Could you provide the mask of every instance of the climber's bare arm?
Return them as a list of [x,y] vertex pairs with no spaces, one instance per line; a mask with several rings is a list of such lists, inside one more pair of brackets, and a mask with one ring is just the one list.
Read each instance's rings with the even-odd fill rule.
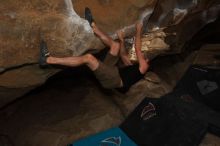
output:
[[143,23],[139,21],[136,24],[136,28],[135,43],[135,50],[139,64],[139,69],[142,74],[143,74],[148,70],[149,66],[149,61],[147,58],[146,60],[142,52],[141,51],[141,44],[142,46],[141,39],[142,31]]
[[91,26],[93,30],[94,33],[99,37],[102,42],[110,48],[109,53],[114,56],[118,56],[120,49],[120,45],[119,43],[115,41],[104,32],[97,26],[95,22],[92,22]]

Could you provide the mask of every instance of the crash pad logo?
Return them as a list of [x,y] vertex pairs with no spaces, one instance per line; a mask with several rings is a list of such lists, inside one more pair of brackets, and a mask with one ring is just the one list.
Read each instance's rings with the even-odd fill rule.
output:
[[218,86],[216,82],[206,80],[202,80],[202,81],[197,82],[197,85],[199,89],[201,94],[204,95],[208,94],[216,90],[217,88],[218,90]]
[[157,115],[156,113],[156,109],[154,105],[154,103],[153,105],[150,101],[148,104],[148,105],[143,108],[141,115],[141,117],[143,120],[147,120]]
[[99,146],[120,146],[121,144],[121,137],[109,137],[111,138],[107,138],[101,141],[101,145]]

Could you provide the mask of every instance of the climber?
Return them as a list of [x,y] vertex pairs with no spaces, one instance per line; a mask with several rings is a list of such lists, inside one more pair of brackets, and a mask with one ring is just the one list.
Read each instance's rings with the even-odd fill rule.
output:
[[[120,42],[115,41],[99,29],[96,24],[92,16],[92,14],[89,8],[85,8],[85,18],[89,23],[92,28],[94,33],[99,37],[104,44],[110,48],[108,53],[106,56],[104,61],[102,62],[96,58],[91,54],[86,54],[81,56],[73,57],[65,57],[61,58],[50,56],[47,47],[46,42],[42,41],[40,47],[40,56],[39,63],[41,67],[47,66],[48,64],[55,65],[62,65],[70,67],[75,67],[79,66],[84,65],[88,66],[94,73],[96,77],[104,88],[112,89],[115,88],[122,92],[126,92],[131,86],[142,78],[149,67],[149,60],[145,59],[141,51],[141,36],[143,23],[139,20],[136,24],[135,47],[135,49],[139,64],[132,64],[124,47],[124,34],[122,30],[118,31],[117,32]],[[120,56],[122,61],[126,66],[119,68],[115,66],[118,60],[118,56]]]

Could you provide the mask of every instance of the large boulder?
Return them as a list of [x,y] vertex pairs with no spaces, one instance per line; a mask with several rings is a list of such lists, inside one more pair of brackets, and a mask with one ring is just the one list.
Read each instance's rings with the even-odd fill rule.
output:
[[[184,45],[188,41],[203,27],[208,23],[213,22],[219,15],[219,2],[214,0],[200,0],[202,1],[192,0],[185,1],[179,0],[89,0],[14,0],[1,0],[0,3],[0,89],[0,107],[3,106],[26,93],[37,86],[41,85],[51,76],[60,70],[56,68],[40,69],[38,65],[39,45],[40,38],[44,38],[47,42],[51,54],[59,57],[70,56],[78,56],[83,54],[88,51],[104,49],[103,43],[93,34],[92,29],[84,18],[84,7],[90,7],[94,15],[95,20],[100,28],[104,30],[114,38],[118,38],[114,33],[117,29],[124,28],[126,36],[130,37],[135,33],[134,22],[138,19],[143,19],[146,21],[144,28],[146,35],[146,41],[145,51],[146,51],[154,57],[162,53],[180,53]],[[163,34],[162,36],[154,35],[155,34]]]
[[[92,1],[88,0],[80,1],[73,1],[73,5],[71,0],[19,0],[21,1],[14,0],[0,1],[0,62],[0,107],[20,96],[32,89],[44,83],[47,79],[60,70],[53,68],[43,70],[38,67],[39,43],[40,37],[42,37],[47,41],[49,49],[52,55],[59,56],[77,56],[82,54],[91,49],[101,49],[105,47],[98,38],[93,33],[91,28],[86,20],[82,18],[84,14],[84,8],[87,6],[91,8],[94,14],[96,20],[100,27],[110,33],[123,26],[132,24],[137,19],[143,8],[148,7],[148,1],[139,0],[139,2],[129,1],[130,2],[113,0],[107,1]],[[129,11],[129,17],[125,17]],[[123,20],[120,18],[126,18]]]

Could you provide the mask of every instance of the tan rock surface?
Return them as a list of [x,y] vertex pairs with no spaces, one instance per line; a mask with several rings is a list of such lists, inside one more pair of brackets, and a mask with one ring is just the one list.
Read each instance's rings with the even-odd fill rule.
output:
[[[134,34],[134,22],[140,18],[148,22],[144,28],[145,32],[163,28],[165,33],[174,34],[163,38],[155,38],[147,44],[152,48],[145,54],[155,57],[165,52],[165,54],[176,53],[180,53],[185,43],[191,39],[193,35],[208,23],[213,22],[219,14],[220,7],[218,1],[212,0],[190,1],[184,2],[180,0],[102,0],[30,0],[1,0],[0,3],[0,88],[6,92],[11,92],[11,89],[22,90],[14,94],[8,94],[0,93],[4,97],[0,97],[0,105],[4,105],[14,99],[29,91],[29,87],[33,88],[45,82],[46,79],[58,71],[57,69],[51,69],[41,72],[37,64],[38,62],[40,34],[42,34],[47,43],[51,54],[57,56],[78,56],[92,49],[101,50],[104,46],[100,40],[94,35],[87,21],[83,20],[84,14],[84,9],[86,6],[90,7],[97,23],[101,28],[111,34],[113,38],[118,38],[113,34],[117,29],[124,28],[127,37]],[[161,50],[161,45],[166,47],[163,47]],[[10,99],[6,102],[5,99]]]
[[[0,93],[0,107],[29,91],[29,87],[33,88],[40,85],[46,81],[48,77],[49,77],[58,71],[57,69],[50,69],[42,71],[38,66],[39,44],[40,36],[43,35],[44,39],[47,41],[49,50],[53,56],[77,56],[82,54],[91,49],[102,49],[104,46],[99,39],[95,37],[87,21],[83,19],[84,15],[84,8],[87,6],[91,8],[95,17],[97,24],[103,29],[110,33],[114,32],[118,29],[131,24],[138,18],[140,13],[144,11],[145,7],[149,7],[148,1],[140,0],[137,8],[133,1],[129,2],[125,1],[109,0],[105,1],[97,0],[92,0],[73,1],[73,5],[71,0],[33,0],[29,1],[25,0],[18,1],[12,0],[2,0],[0,3],[0,89],[5,91]],[[16,93],[6,94],[4,93],[13,91],[12,88],[16,90],[22,90]]]

